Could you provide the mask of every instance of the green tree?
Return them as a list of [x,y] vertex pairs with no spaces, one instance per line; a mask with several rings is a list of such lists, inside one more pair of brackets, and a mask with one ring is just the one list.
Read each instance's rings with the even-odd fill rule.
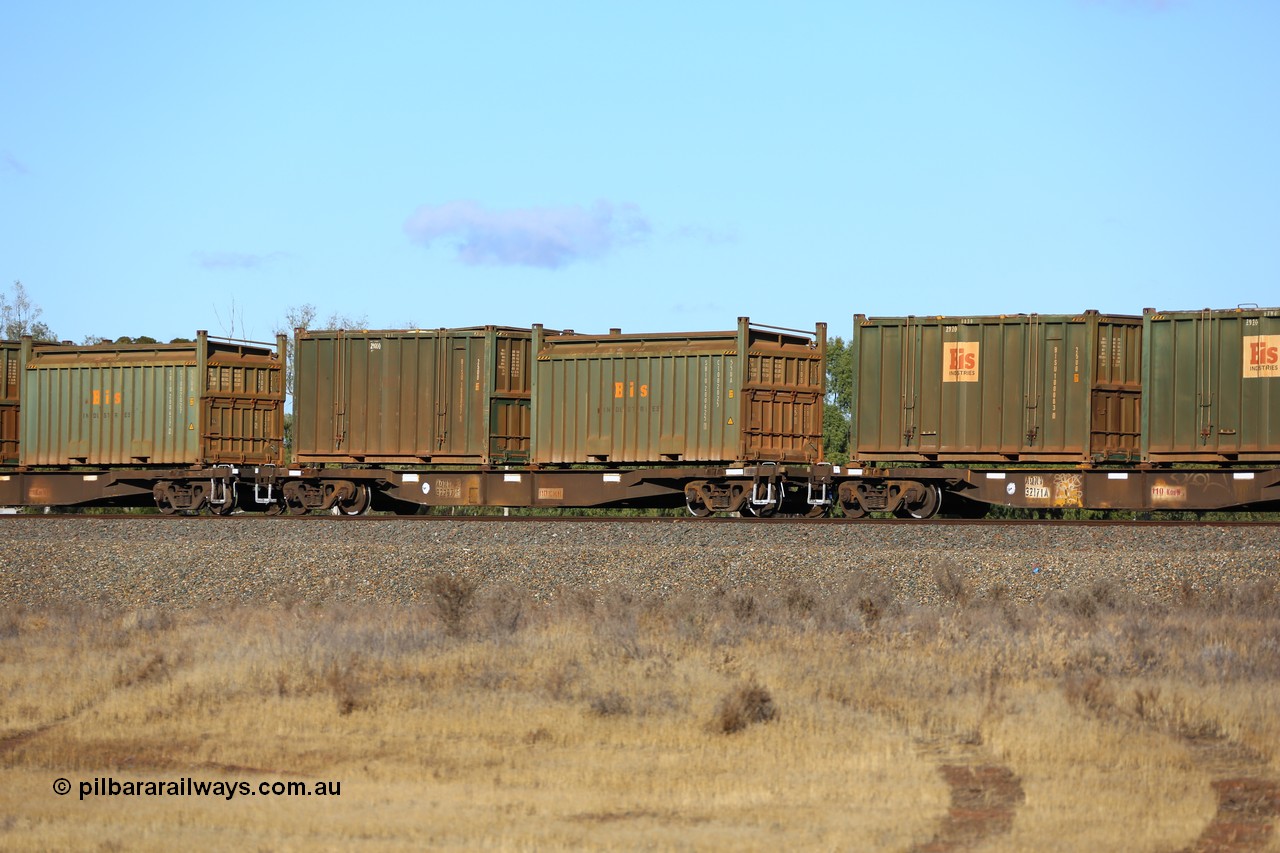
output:
[[0,293],[0,327],[6,340],[18,340],[26,334],[39,341],[58,341],[57,336],[48,325],[39,320],[43,310],[32,301],[22,281],[15,281],[12,286],[10,297]]
[[293,414],[291,410],[291,403],[295,386],[294,332],[298,330],[327,329],[363,329],[367,327],[367,316],[353,317],[334,312],[323,322],[317,322],[317,308],[310,303],[299,306],[292,306],[287,309],[284,320],[273,329],[273,334],[284,335],[286,339],[285,364],[285,387],[290,403],[285,415],[283,427],[287,458],[292,459],[293,447]]
[[827,376],[827,392],[824,409],[824,440],[825,456],[828,461],[843,465],[849,461],[850,422],[853,399],[852,348],[839,336],[827,340],[826,370]]
[[291,398],[294,392],[294,331],[299,330],[321,330],[362,329],[367,328],[368,321],[366,315],[355,317],[334,312],[323,322],[317,322],[317,308],[312,303],[287,308],[284,320],[273,329],[273,334],[286,336],[285,371],[286,391]]

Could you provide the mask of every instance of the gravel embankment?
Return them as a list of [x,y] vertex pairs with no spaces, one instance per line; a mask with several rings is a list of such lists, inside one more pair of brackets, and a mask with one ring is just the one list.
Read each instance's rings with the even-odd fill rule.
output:
[[929,604],[943,596],[938,573],[961,578],[970,594],[981,595],[998,583],[1015,599],[1032,600],[1108,582],[1144,600],[1177,600],[1188,588],[1203,592],[1276,580],[1280,567],[1280,528],[1272,526],[1142,527],[1030,524],[968,526],[856,524],[836,525],[722,523],[464,522],[443,519],[385,520],[231,518],[227,519],[57,519],[12,517],[0,519],[0,605],[39,606],[82,603],[122,607],[169,606],[181,608],[271,602],[407,603],[425,600],[428,577],[441,571],[471,575],[483,584],[506,583],[542,599],[564,590],[622,588],[643,596],[748,588],[777,590],[797,582],[822,592],[842,591],[854,584],[887,588],[900,597]]

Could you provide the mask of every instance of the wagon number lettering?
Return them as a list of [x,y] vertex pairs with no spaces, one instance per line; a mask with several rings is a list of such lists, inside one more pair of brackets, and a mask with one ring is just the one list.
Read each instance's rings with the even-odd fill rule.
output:
[[1034,499],[1047,500],[1052,496],[1049,487],[1045,485],[1042,477],[1033,475],[1027,478],[1024,488],[1024,494],[1027,499]]

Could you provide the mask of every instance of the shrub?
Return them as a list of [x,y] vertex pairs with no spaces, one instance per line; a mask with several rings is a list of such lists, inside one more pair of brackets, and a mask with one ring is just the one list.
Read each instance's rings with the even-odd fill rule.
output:
[[713,720],[713,730],[726,734],[736,733],[755,723],[765,723],[777,720],[779,712],[769,691],[761,686],[753,683],[737,687],[721,699],[716,708]]
[[469,578],[446,574],[439,574],[431,577],[427,583],[427,590],[436,613],[443,623],[447,634],[452,637],[459,637],[464,633],[465,623],[474,603],[477,590],[477,583]]

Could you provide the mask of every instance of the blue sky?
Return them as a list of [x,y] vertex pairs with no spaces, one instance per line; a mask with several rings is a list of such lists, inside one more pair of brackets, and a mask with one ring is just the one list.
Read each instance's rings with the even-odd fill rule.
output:
[[740,314],[771,325],[810,328],[820,319],[847,337],[852,315],[1113,312],[1280,303],[1280,7],[1269,0],[978,0],[966,2],[587,3],[93,3],[0,4],[0,289],[20,279],[60,336],[189,335],[196,329],[264,339],[294,305],[366,319],[370,327],[543,324],[581,330],[673,331],[731,328]]

